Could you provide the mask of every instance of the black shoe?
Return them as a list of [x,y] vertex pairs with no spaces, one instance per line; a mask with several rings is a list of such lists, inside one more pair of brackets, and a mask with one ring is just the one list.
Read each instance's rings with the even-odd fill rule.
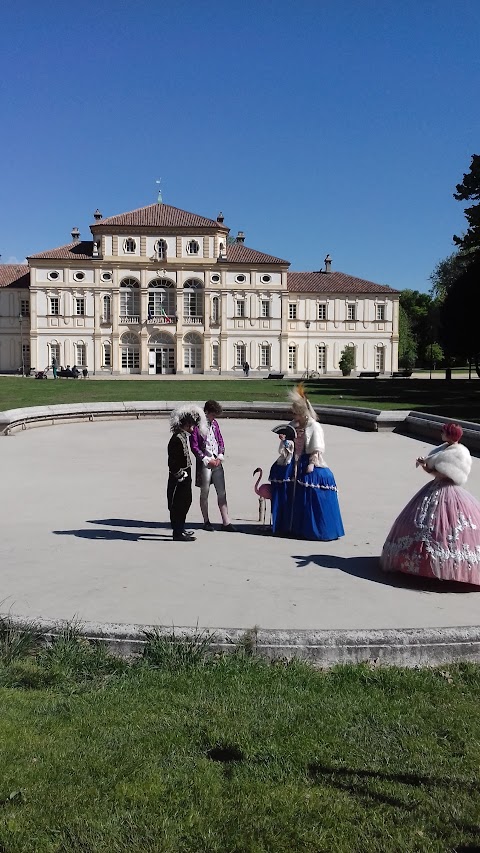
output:
[[231,523],[227,525],[223,525],[221,529],[226,532],[238,532],[236,528],[235,528]]
[[210,522],[206,522],[205,524],[204,522],[203,528],[205,531],[212,532],[214,531],[214,527],[213,526]]
[[195,541],[196,538],[191,531],[184,531],[180,533],[173,533],[173,541],[182,541],[186,542]]

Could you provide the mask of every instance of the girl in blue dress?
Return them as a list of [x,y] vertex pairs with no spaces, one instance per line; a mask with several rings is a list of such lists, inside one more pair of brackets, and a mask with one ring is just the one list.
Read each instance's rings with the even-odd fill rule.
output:
[[295,430],[294,441],[281,434],[280,455],[270,470],[272,525],[274,534],[321,541],[334,540],[344,535],[344,530],[338,500],[337,488],[332,471],[326,465],[323,458],[325,447],[323,430],[301,384],[289,394],[293,418],[289,426]]

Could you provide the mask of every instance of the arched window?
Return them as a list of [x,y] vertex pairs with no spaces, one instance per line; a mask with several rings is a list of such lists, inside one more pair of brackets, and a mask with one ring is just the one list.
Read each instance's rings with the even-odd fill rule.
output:
[[86,345],[82,340],[74,344],[74,350],[75,354],[74,359],[74,364],[78,367],[82,367],[82,368],[87,366]]
[[211,321],[213,325],[218,325],[220,321],[220,301],[218,296],[214,296],[212,299],[211,310]]
[[375,371],[383,373],[385,372],[385,347],[382,343],[378,343],[375,348]]
[[135,253],[136,251],[136,242],[134,238],[129,237],[124,240],[123,246],[124,252],[125,253]]
[[184,371],[187,373],[201,372],[202,368],[202,337],[196,333],[190,332],[185,335],[183,341],[184,363]]
[[104,341],[102,348],[102,366],[110,368],[112,364],[111,357],[111,341]]
[[198,242],[195,240],[190,240],[187,244],[187,253],[191,255],[198,255],[200,247]]
[[290,343],[288,347],[288,367],[290,371],[297,372],[297,345],[294,343]]
[[260,344],[260,348],[259,359],[260,369],[264,368],[271,368],[271,345],[266,340]]
[[106,294],[103,298],[103,323],[111,323],[111,296]]
[[130,333],[124,333],[121,338],[121,364],[123,372],[138,372],[140,364],[140,349],[138,335],[128,332]]
[[203,301],[202,282],[196,279],[189,279],[184,284],[184,319],[187,324],[203,324]]
[[154,248],[155,254],[158,260],[162,260],[167,258],[167,242],[163,239],[158,239],[155,243]]
[[150,336],[149,345],[161,345],[172,346],[174,342],[173,336],[164,332],[158,332]]
[[235,367],[243,367],[246,361],[246,346],[243,341],[239,341],[234,344],[235,350]]
[[136,318],[135,322],[138,322],[139,308],[140,303],[139,294],[139,282],[133,278],[124,278],[120,284],[120,315],[123,319],[127,317]]
[[160,323],[174,323],[176,319],[175,292],[173,282],[167,279],[153,279],[148,286],[148,319]]
[[326,345],[323,343],[319,343],[317,347],[317,370],[320,372],[326,372],[326,359],[327,361]]
[[53,365],[52,364],[55,358],[57,367],[60,367],[60,344],[55,340],[48,344],[49,354],[49,365]]

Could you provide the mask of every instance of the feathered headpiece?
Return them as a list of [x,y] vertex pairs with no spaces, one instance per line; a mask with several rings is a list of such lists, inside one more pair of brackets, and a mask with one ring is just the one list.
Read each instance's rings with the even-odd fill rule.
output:
[[288,396],[290,401],[298,410],[303,412],[307,416],[315,420],[318,420],[316,413],[311,405],[305,392],[304,384],[301,381],[297,386],[289,391]]
[[172,431],[176,431],[180,429],[180,425],[186,416],[190,416],[195,424],[199,429],[202,435],[206,436],[208,433],[208,423],[204,411],[199,405],[191,403],[182,403],[171,412],[170,419],[170,426]]

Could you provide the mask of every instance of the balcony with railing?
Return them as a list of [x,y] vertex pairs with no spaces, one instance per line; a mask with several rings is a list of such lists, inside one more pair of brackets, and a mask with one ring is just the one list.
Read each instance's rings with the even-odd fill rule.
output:
[[125,315],[119,317],[119,324],[122,325],[140,324],[140,319],[139,315]]
[[147,325],[153,325],[176,324],[177,322],[177,315],[160,314],[162,315],[149,315],[147,319]]
[[183,321],[184,325],[199,325],[199,326],[203,325],[204,321],[204,320],[203,316],[194,316],[188,315],[190,316],[184,316]]

